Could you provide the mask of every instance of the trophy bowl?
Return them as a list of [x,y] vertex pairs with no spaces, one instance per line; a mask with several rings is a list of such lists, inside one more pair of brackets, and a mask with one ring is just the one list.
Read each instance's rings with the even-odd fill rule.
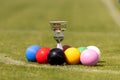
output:
[[50,25],[52,26],[52,30],[55,31],[57,30],[64,31],[66,30],[67,21],[50,21]]

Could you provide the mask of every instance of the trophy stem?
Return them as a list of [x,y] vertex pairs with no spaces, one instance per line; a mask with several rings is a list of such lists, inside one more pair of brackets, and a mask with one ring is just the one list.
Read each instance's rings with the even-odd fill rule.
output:
[[57,48],[62,49],[63,51],[62,44],[61,43],[57,43]]
[[61,42],[64,38],[64,36],[60,30],[56,30],[55,32],[54,39],[56,40],[57,44],[57,48],[58,48],[62,49],[62,45]]

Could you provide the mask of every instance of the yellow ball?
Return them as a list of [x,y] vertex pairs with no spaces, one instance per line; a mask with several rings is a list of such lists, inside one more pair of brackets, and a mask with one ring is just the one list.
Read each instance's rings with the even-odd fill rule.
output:
[[73,47],[66,49],[64,53],[65,53],[66,61],[68,64],[76,64],[80,63],[80,51],[76,48]]

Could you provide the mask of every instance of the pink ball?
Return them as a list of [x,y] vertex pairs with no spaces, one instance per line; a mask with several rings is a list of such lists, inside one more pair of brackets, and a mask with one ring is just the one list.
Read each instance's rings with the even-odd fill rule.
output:
[[93,50],[89,49],[87,49],[81,53],[80,60],[82,64],[88,66],[92,66],[96,65],[99,59],[99,56],[97,52]]

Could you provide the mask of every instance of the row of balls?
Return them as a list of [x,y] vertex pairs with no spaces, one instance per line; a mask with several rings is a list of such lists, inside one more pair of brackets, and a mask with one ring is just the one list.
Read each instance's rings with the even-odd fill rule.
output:
[[68,45],[63,45],[63,50],[59,49],[60,48],[55,48],[51,49],[48,47],[41,47],[38,45],[31,45],[33,46],[29,46],[26,50],[25,57],[26,55],[27,60],[33,62],[37,62],[41,64],[45,64],[48,63],[52,65],[60,65],[64,63],[70,64],[72,65],[76,64],[80,64],[80,63],[87,66],[93,66],[97,64],[100,58],[100,55],[101,53],[99,48],[95,46],[81,47],[78,48],[72,47]]

